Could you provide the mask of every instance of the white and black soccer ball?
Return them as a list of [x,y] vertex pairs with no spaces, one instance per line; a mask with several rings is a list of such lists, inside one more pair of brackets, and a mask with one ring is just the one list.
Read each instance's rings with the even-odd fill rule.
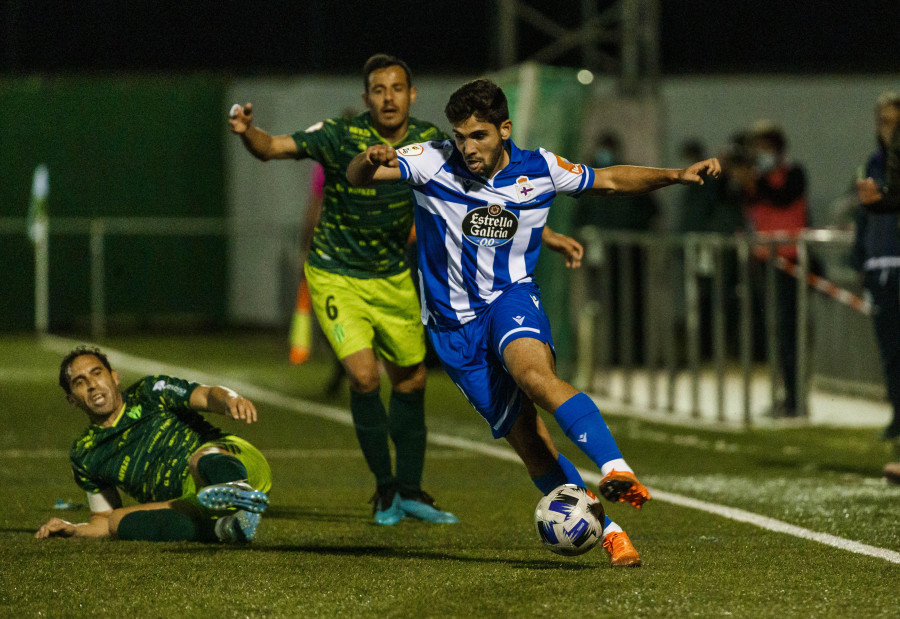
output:
[[592,549],[601,540],[605,516],[603,508],[596,496],[590,490],[571,484],[566,484],[556,488],[540,500],[536,508],[534,516],[535,526],[539,537],[543,544],[555,553],[569,556],[580,555]]

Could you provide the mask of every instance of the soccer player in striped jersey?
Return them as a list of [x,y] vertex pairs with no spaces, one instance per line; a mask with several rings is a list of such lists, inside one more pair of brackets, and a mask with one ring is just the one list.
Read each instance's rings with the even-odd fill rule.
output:
[[[290,135],[271,135],[253,124],[253,105],[235,105],[228,123],[250,153],[263,161],[278,159],[312,159],[324,165],[325,187],[321,218],[315,229],[305,271],[315,315],[334,351],[346,370],[350,385],[350,409],[361,450],[375,479],[376,491],[372,498],[374,523],[393,526],[408,516],[431,523],[457,523],[456,516],[437,507],[433,498],[421,488],[426,448],[424,397],[427,376],[424,361],[426,350],[418,297],[404,255],[413,221],[412,194],[404,185],[362,189],[348,185],[344,171],[354,156],[374,144],[397,149],[408,144],[448,138],[446,134],[433,124],[410,116],[410,107],[417,95],[408,65],[394,56],[375,54],[363,66],[365,112],[355,117],[330,119]],[[548,231],[544,238],[550,248],[564,254],[572,266],[580,260],[582,248],[570,238]],[[381,400],[379,358],[393,388],[386,408]],[[394,443],[396,462],[392,462],[389,443]]]
[[[623,166],[598,169],[572,163],[543,149],[521,150],[510,139],[512,128],[505,94],[495,83],[482,79],[465,84],[452,95],[444,111],[453,128],[453,139],[415,144],[396,150],[384,145],[372,146],[352,160],[346,176],[354,185],[406,181],[415,195],[415,221],[419,245],[419,280],[423,302],[422,320],[448,374],[491,427],[494,438],[505,438],[523,461],[535,485],[545,494],[565,482],[585,486],[575,467],[556,449],[535,405],[551,413],[568,437],[592,459],[604,476],[598,489],[604,497],[640,508],[651,496],[629,468],[593,400],[556,376],[554,348],[549,325],[533,275],[549,207],[556,193],[615,195],[639,194],[677,183],[703,183],[703,175],[719,175],[720,162],[711,158],[681,170]],[[614,565],[640,565],[640,558],[624,531],[607,518],[603,541]]]
[[[89,522],[76,524],[54,517],[40,528],[35,537],[111,537],[125,540],[250,542],[255,536],[262,512],[267,508],[272,473],[264,457],[253,445],[208,423],[197,411],[207,411],[247,423],[256,422],[257,412],[252,402],[223,387],[211,387],[163,375],[148,376],[122,391],[117,372],[112,369],[106,355],[96,348],[77,347],[62,360],[58,379],[69,403],[87,414],[91,424],[73,444],[70,455],[75,481],[86,493],[91,515]],[[139,501],[137,505],[122,507],[120,490]]]

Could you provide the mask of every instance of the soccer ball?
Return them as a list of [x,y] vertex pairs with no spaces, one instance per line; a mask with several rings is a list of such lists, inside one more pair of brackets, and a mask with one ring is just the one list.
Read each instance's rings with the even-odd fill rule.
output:
[[573,484],[566,484],[556,488],[540,500],[534,514],[535,526],[539,537],[545,546],[555,553],[570,556],[580,555],[592,549],[601,540],[605,515],[602,505],[591,491]]

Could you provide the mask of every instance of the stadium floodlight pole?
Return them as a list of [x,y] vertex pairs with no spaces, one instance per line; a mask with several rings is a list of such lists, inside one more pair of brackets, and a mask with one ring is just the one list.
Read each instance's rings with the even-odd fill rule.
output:
[[105,219],[100,218],[90,220],[90,233],[91,313],[91,334],[94,339],[99,339],[105,335],[106,325],[106,308],[105,275],[105,261],[104,250],[106,227]]
[[35,258],[35,329],[38,334],[45,334],[49,329],[49,222],[47,212],[47,201],[49,193],[49,170],[45,164],[41,164],[36,167],[33,177],[31,196],[28,211],[27,232],[34,246]]

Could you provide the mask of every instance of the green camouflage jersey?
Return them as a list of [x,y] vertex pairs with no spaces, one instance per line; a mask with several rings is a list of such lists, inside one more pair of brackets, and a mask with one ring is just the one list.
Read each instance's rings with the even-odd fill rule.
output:
[[[354,187],[348,183],[345,173],[350,161],[358,154],[373,145],[387,143],[372,126],[369,111],[350,119],[334,118],[317,124],[304,131],[293,134],[301,158],[311,158],[322,164],[325,174],[324,194],[321,218],[314,232],[308,261],[311,266],[334,273],[361,278],[385,277],[398,274],[406,268],[405,249],[413,221],[413,199],[408,184],[401,183],[371,187]],[[397,147],[413,143],[447,139],[445,133],[430,123],[410,118],[407,135],[400,141],[389,145]]]
[[87,492],[94,493],[114,486],[142,503],[175,499],[182,496],[182,483],[189,475],[188,462],[191,455],[204,443],[226,435],[189,407],[190,395],[199,384],[171,377],[159,375],[146,377],[123,391],[124,410],[112,427],[91,425],[72,446],[70,456],[76,483]]

